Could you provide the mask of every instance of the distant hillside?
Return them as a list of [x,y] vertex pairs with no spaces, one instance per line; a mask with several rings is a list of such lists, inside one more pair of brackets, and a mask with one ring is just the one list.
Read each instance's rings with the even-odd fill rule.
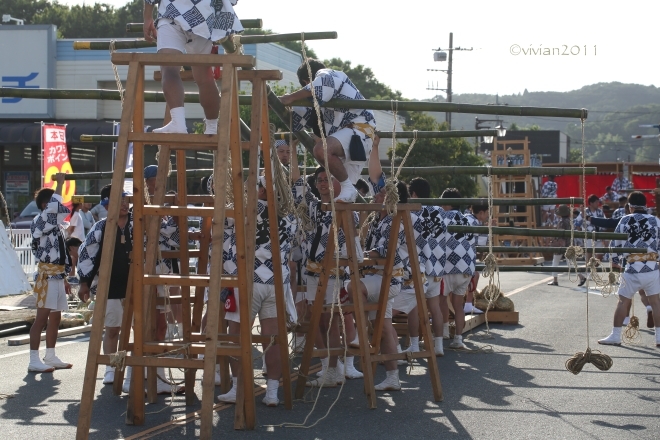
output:
[[[660,88],[653,86],[646,86],[614,82],[590,85],[570,92],[527,92],[511,95],[462,94],[453,96],[453,102],[473,104],[495,104],[496,100],[501,104],[517,106],[559,107],[568,108],[585,108],[590,111],[585,126],[585,141],[588,159],[594,161],[614,161],[618,157],[625,160],[652,161],[658,160],[660,153],[660,142],[656,139],[632,140],[630,136],[638,134],[659,134],[657,129],[638,128],[639,124],[660,124]],[[537,125],[542,129],[560,130],[572,137],[572,150],[581,148],[581,129],[579,121],[559,118],[539,117],[521,117],[503,116],[504,125],[509,128],[513,122],[521,128]],[[496,119],[491,115],[454,114],[452,116],[452,129],[475,129],[475,115],[482,119]],[[435,117],[444,122],[445,115],[441,113],[434,113]],[[444,103],[445,98],[439,96],[432,100]]]

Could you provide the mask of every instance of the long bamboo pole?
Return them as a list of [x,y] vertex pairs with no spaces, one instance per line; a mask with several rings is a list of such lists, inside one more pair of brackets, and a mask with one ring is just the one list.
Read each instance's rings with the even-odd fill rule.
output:
[[[548,247],[518,246],[493,246],[492,252],[497,253],[536,253],[541,252],[546,253],[563,254],[567,251],[567,247]],[[640,248],[596,247],[594,248],[588,248],[587,251],[593,251],[596,253],[607,253],[611,252],[622,253],[640,253]],[[476,246],[476,252],[488,252],[489,250],[488,246]]]
[[[488,114],[519,116],[548,116],[574,118],[586,117],[588,111],[584,109],[569,109],[534,107],[518,107],[426,102],[420,101],[400,101],[401,105],[405,105],[405,110],[416,111],[450,112],[461,113]],[[29,89],[2,87],[0,91],[0,97],[17,97],[39,99],[84,99],[121,100],[118,91],[114,90],[79,89]],[[390,101],[366,100],[342,100],[334,99],[323,105],[327,108],[349,108],[383,110],[391,110]],[[269,96],[269,104],[273,110],[282,115],[288,125],[288,113],[277,97],[271,92]],[[165,102],[163,92],[145,92],[145,102]],[[185,93],[184,102],[199,103],[199,97],[197,93]],[[239,100],[239,105],[251,105],[252,99],[251,95],[240,95]],[[309,106],[310,102],[303,101],[292,104],[296,105]],[[482,136],[484,131],[472,131],[473,135],[469,136]],[[412,132],[408,132],[408,139],[413,137]]]
[[[245,28],[257,29],[261,29],[263,26],[263,19],[241,19],[240,21],[241,25]],[[126,23],[126,33],[143,33],[143,23]]]
[[[444,102],[410,101],[364,100],[332,99],[323,105],[327,108],[345,108],[379,110],[390,111],[395,108],[399,111],[418,111],[464,113],[518,116],[530,116],[561,117],[581,119],[587,119],[588,111],[584,109],[515,106],[448,103]],[[290,104],[294,106],[310,106],[309,102],[301,100]]]
[[[441,174],[452,174],[485,175],[489,174],[497,176],[523,176],[530,175],[534,176],[551,175],[582,175],[582,169],[578,167],[503,167],[478,166],[433,166],[429,167],[402,167],[401,174],[411,175],[412,174],[419,176]],[[597,170],[595,167],[587,167],[584,174],[591,175],[595,175]]]
[[[300,41],[302,38],[301,33],[291,33],[287,34],[251,35],[240,36],[241,44],[254,44],[273,43],[295,41]],[[156,47],[156,42],[150,42],[143,39],[133,39],[131,40],[118,40],[114,41],[114,46],[116,50],[133,49],[152,47]],[[108,50],[111,40],[85,41],[73,41],[73,50]],[[312,40],[337,39],[337,32],[331,31],[329,32],[314,32],[304,33],[305,40]]]
[[[500,235],[525,236],[563,238],[571,238],[571,230],[536,229],[509,227],[492,227],[492,233]],[[452,225],[447,227],[447,231],[453,233],[461,233],[488,234],[490,229],[486,226],[464,226]],[[627,240],[628,234],[620,233],[596,232],[594,237],[593,233],[589,232],[587,238],[615,240]],[[578,238],[584,237],[584,232],[579,231],[575,231],[574,235]]]
[[[403,167],[401,173],[405,175],[418,175],[459,174],[476,175],[485,174],[481,169],[473,170],[480,167]],[[516,206],[555,204],[583,204],[582,198],[538,199],[507,198],[505,199],[494,199],[494,205],[507,206],[511,205]],[[487,205],[487,198],[461,198],[459,199],[417,199],[414,201],[427,205],[445,205],[449,204],[468,205]],[[111,178],[113,172],[83,172],[68,174],[65,178],[68,180],[89,180]],[[212,173],[212,169],[187,169],[186,173],[188,177],[202,177]],[[94,136],[89,136],[97,142],[109,142],[109,135],[96,135]],[[308,175],[312,173],[317,169],[314,167],[306,167],[305,170]],[[127,177],[132,177],[131,172],[127,172]],[[389,170],[384,169],[385,174],[389,174]],[[562,175],[562,172],[556,172],[555,175]],[[176,174],[177,170],[173,170],[171,174]],[[249,132],[245,133],[249,138]],[[461,168],[468,168],[466,171]]]
[[[576,268],[565,266],[499,266],[498,268],[500,272],[532,272],[553,273],[551,272],[559,273],[576,272]],[[577,268],[577,272],[583,273],[592,270],[583,266]],[[606,272],[609,268],[599,267],[595,269],[598,272]],[[484,265],[476,265],[476,271],[483,271],[485,267]]]
[[[544,198],[534,198],[530,199],[516,198],[497,198],[493,199],[493,206],[533,206],[555,204],[583,204],[583,198],[556,198],[552,199]],[[481,205],[488,206],[488,198],[441,198],[439,199],[414,199],[415,202],[425,205],[439,206],[450,205],[454,206],[459,205]],[[501,215],[505,214],[515,216],[515,213],[502,213]]]

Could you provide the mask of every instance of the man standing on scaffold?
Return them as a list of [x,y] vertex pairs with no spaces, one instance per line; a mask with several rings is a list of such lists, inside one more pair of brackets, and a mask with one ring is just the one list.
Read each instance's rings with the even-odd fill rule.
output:
[[[160,0],[144,0],[143,29],[146,41],[157,41],[157,50],[159,54],[211,54],[212,43],[233,34],[244,30],[233,9],[238,0],[174,0],[160,1],[157,18],[154,22],[153,13],[154,6]],[[184,87],[180,75],[181,66],[161,66],[162,86],[167,104],[170,109],[171,121],[164,127],[152,130],[157,133],[187,133],[184,103]],[[192,73],[199,90],[200,103],[204,109],[205,119],[205,134],[217,134],[218,115],[220,107],[219,92],[210,66],[192,66]]]
[[[359,178],[365,163],[371,152],[376,126],[375,118],[372,110],[360,109],[321,109],[323,127],[317,120],[316,112],[312,103],[311,107],[293,107],[293,132],[300,131],[306,126],[313,128],[316,135],[314,150],[314,157],[340,182],[341,190],[335,201],[351,203],[355,201],[358,194],[354,185]],[[322,107],[333,98],[355,100],[364,100],[358,89],[343,72],[327,69],[323,63],[313,59],[308,59],[312,74],[311,81],[305,61],[297,70],[298,79],[303,88],[291,94],[284,95],[280,99],[285,106],[299,100],[308,99],[312,102],[312,86],[318,104]],[[320,129],[323,129],[326,137],[328,162],[326,165]]]

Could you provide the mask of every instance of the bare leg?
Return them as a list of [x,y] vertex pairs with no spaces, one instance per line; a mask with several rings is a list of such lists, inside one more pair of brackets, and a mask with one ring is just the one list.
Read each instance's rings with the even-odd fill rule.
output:
[[629,309],[631,304],[632,300],[622,296],[620,296],[615,311],[613,321],[613,327],[622,327],[623,321],[627,315]]
[[[384,318],[383,329],[381,340],[381,354],[392,354],[397,353],[397,338],[392,335],[396,335],[396,332],[392,324],[392,318]],[[385,369],[388,371],[397,370],[397,361],[395,360],[384,361]]]
[[[282,365],[280,359],[280,351],[276,346],[272,346],[265,352],[265,359],[267,367],[267,378],[271,380],[279,380],[282,374]],[[268,318],[266,319],[260,320],[261,332],[263,336],[267,336],[276,335],[278,332],[277,318]],[[262,344],[263,349],[266,349],[267,344]]]
[[443,319],[443,324],[448,322],[449,320],[449,316],[448,297],[446,296],[440,295],[439,298],[439,305]]
[[443,298],[439,295],[432,298],[427,298],[427,304],[432,320],[432,327],[433,333],[435,337],[439,337],[443,336],[443,314],[440,305],[442,299]]
[[420,325],[418,308],[417,306],[411,310],[408,314],[408,329],[410,337],[419,337],[419,325]]
[[[326,167],[335,178],[340,182],[342,182],[349,178],[344,166],[343,159],[345,159],[345,155],[344,150],[340,142],[335,137],[327,137],[326,139],[328,160]],[[325,165],[325,159],[323,149],[323,144],[321,139],[317,137],[314,149],[314,155],[318,162]]]
[[463,305],[464,301],[464,296],[460,295],[452,294],[451,296],[452,300],[452,304],[454,309],[454,317],[456,330],[455,331],[455,335],[462,335],[465,322],[465,318]]
[[41,333],[44,328],[49,321],[49,316],[51,311],[52,310],[48,309],[38,308],[35,320],[30,330],[30,350],[38,350],[40,345],[41,337]]
[[345,324],[345,328],[346,334],[344,344],[348,344],[356,339],[357,334],[356,330],[354,317],[352,313],[344,315]]
[[48,323],[46,331],[46,348],[54,348],[56,344],[59,329],[59,325],[61,320],[61,311],[51,311],[48,318]]
[[211,67],[203,66],[192,66],[192,73],[199,90],[200,103],[204,111],[205,117],[207,119],[217,119],[218,117],[220,106],[220,101],[219,92],[212,71]]
[[120,327],[106,327],[105,332],[103,338],[103,353],[107,355],[112,354],[117,352],[118,342],[120,330]]
[[[174,108],[183,107],[184,103],[184,86],[180,76],[180,66],[160,66],[162,78],[161,82],[163,91],[167,104],[170,109]],[[180,54],[180,51],[173,49],[161,49],[158,53],[169,53]]]

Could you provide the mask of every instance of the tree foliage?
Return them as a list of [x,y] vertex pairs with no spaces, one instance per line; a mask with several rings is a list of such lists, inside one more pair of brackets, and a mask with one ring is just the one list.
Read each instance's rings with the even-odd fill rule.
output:
[[[405,167],[424,166],[478,166],[484,164],[483,160],[474,153],[473,147],[465,138],[428,139],[420,137],[416,142],[404,165]],[[478,188],[473,176],[463,175],[446,175],[425,176],[431,186],[433,196],[439,197],[446,188],[458,188],[463,197],[472,197],[477,194]],[[447,123],[440,124],[429,114],[422,112],[410,112],[410,124],[404,125],[404,130],[435,131],[447,131]],[[398,143],[395,150],[397,159],[404,157],[410,145],[411,140],[406,143]]]
[[401,100],[402,96],[400,91],[394,91],[388,86],[377,80],[374,73],[370,68],[360,64],[353,67],[351,61],[345,61],[340,58],[331,58],[333,59],[323,61],[327,68],[344,72],[352,81],[366,99],[389,100]]

